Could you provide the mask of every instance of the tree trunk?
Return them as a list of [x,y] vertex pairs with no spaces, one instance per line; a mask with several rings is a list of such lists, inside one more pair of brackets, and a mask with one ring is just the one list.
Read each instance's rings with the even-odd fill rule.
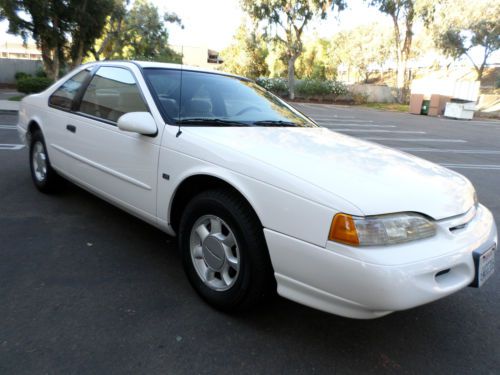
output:
[[79,41],[78,43],[78,47],[77,54],[74,60],[72,61],[71,66],[73,68],[80,66],[83,60],[84,48],[83,41]]
[[406,76],[407,66],[407,60],[403,57],[405,56],[401,56],[401,58],[399,62],[398,61],[397,72],[396,86],[397,90],[397,99],[398,103],[403,103],[405,94],[404,95],[405,87]]
[[58,64],[54,60],[57,55],[58,59],[57,51],[53,49],[49,48],[49,47],[43,40],[40,47],[42,54],[42,59],[45,71],[47,75],[50,79],[56,80],[58,75]]
[[297,58],[297,56],[295,55],[291,55],[288,62],[288,76],[289,94],[289,98],[292,100],[296,99],[295,98],[295,67],[294,65]]
[[54,64],[55,74],[54,78],[55,80],[59,79],[60,65],[59,51],[58,49],[54,51]]

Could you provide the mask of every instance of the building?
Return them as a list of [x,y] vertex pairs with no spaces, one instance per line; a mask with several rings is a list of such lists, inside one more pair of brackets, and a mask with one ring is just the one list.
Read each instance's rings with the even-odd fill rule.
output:
[[223,60],[219,56],[219,52],[211,49],[205,46],[191,46],[173,45],[169,45],[173,50],[183,56],[182,60],[183,64],[198,67],[204,68],[215,69],[219,65],[223,63]]
[[42,56],[41,51],[37,49],[36,45],[33,43],[24,44],[21,42],[9,42],[5,41],[0,43],[0,58],[12,59],[35,60],[41,60]]

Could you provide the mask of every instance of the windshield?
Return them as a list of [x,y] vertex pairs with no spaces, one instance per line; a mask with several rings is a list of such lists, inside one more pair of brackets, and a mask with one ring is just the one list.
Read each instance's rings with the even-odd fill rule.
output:
[[144,68],[145,75],[152,87],[165,121],[170,124],[180,124],[188,126],[281,126],[304,127],[316,127],[317,125],[283,101],[251,81],[235,77],[209,73],[189,71],[182,71],[170,69]]

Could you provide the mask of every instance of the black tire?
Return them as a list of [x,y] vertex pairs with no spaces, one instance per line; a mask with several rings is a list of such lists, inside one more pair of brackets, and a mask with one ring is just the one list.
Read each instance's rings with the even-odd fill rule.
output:
[[[51,193],[55,192],[60,183],[59,177],[52,167],[50,163],[44,138],[40,130],[36,130],[32,134],[30,138],[29,159],[31,175],[35,187],[40,191],[44,193]],[[45,163],[44,168],[37,164],[35,153],[38,152],[40,155],[40,148],[42,151],[42,159],[44,158]]]
[[[255,213],[246,201],[233,192],[226,190],[210,190],[202,193],[194,197],[188,204],[183,213],[180,223],[178,239],[185,271],[191,284],[197,292],[204,300],[217,309],[229,312],[245,310],[255,306],[264,299],[275,294],[276,290],[276,285],[270,259],[261,225]],[[208,215],[214,215],[227,224],[236,239],[239,257],[239,269],[234,278],[234,283],[226,290],[216,290],[212,287],[207,286],[199,274],[194,264],[195,260],[191,254],[191,236],[194,225]],[[197,262],[203,262],[209,267],[205,257]],[[218,274],[222,281],[222,273]]]

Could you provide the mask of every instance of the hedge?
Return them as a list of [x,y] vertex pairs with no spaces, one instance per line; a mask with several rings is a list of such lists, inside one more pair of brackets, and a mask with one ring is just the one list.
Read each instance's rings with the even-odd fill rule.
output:
[[[319,96],[321,97],[329,95],[338,96],[342,96],[348,93],[347,87],[342,83],[337,81],[312,79],[306,79],[302,80],[297,80],[295,86],[295,91],[298,96],[310,98]],[[278,95],[286,95],[288,92],[288,81],[283,78],[259,78],[255,81],[262,87]]]
[[339,96],[347,94],[347,89],[345,85],[338,81],[322,80],[311,79],[309,80],[302,80],[297,82],[295,89],[296,93],[302,96],[308,97],[317,96],[323,96],[330,95]]
[[17,81],[17,91],[27,94],[38,93],[43,91],[53,83],[51,79],[44,77],[25,77],[27,78],[22,78]]
[[272,92],[275,94],[279,95],[283,95],[287,93],[288,91],[288,82],[286,79],[282,78],[258,78],[257,80],[256,78],[256,83],[267,90]]
[[20,72],[16,72],[14,77],[16,81],[30,77],[31,77],[31,75],[27,73],[19,71]]

